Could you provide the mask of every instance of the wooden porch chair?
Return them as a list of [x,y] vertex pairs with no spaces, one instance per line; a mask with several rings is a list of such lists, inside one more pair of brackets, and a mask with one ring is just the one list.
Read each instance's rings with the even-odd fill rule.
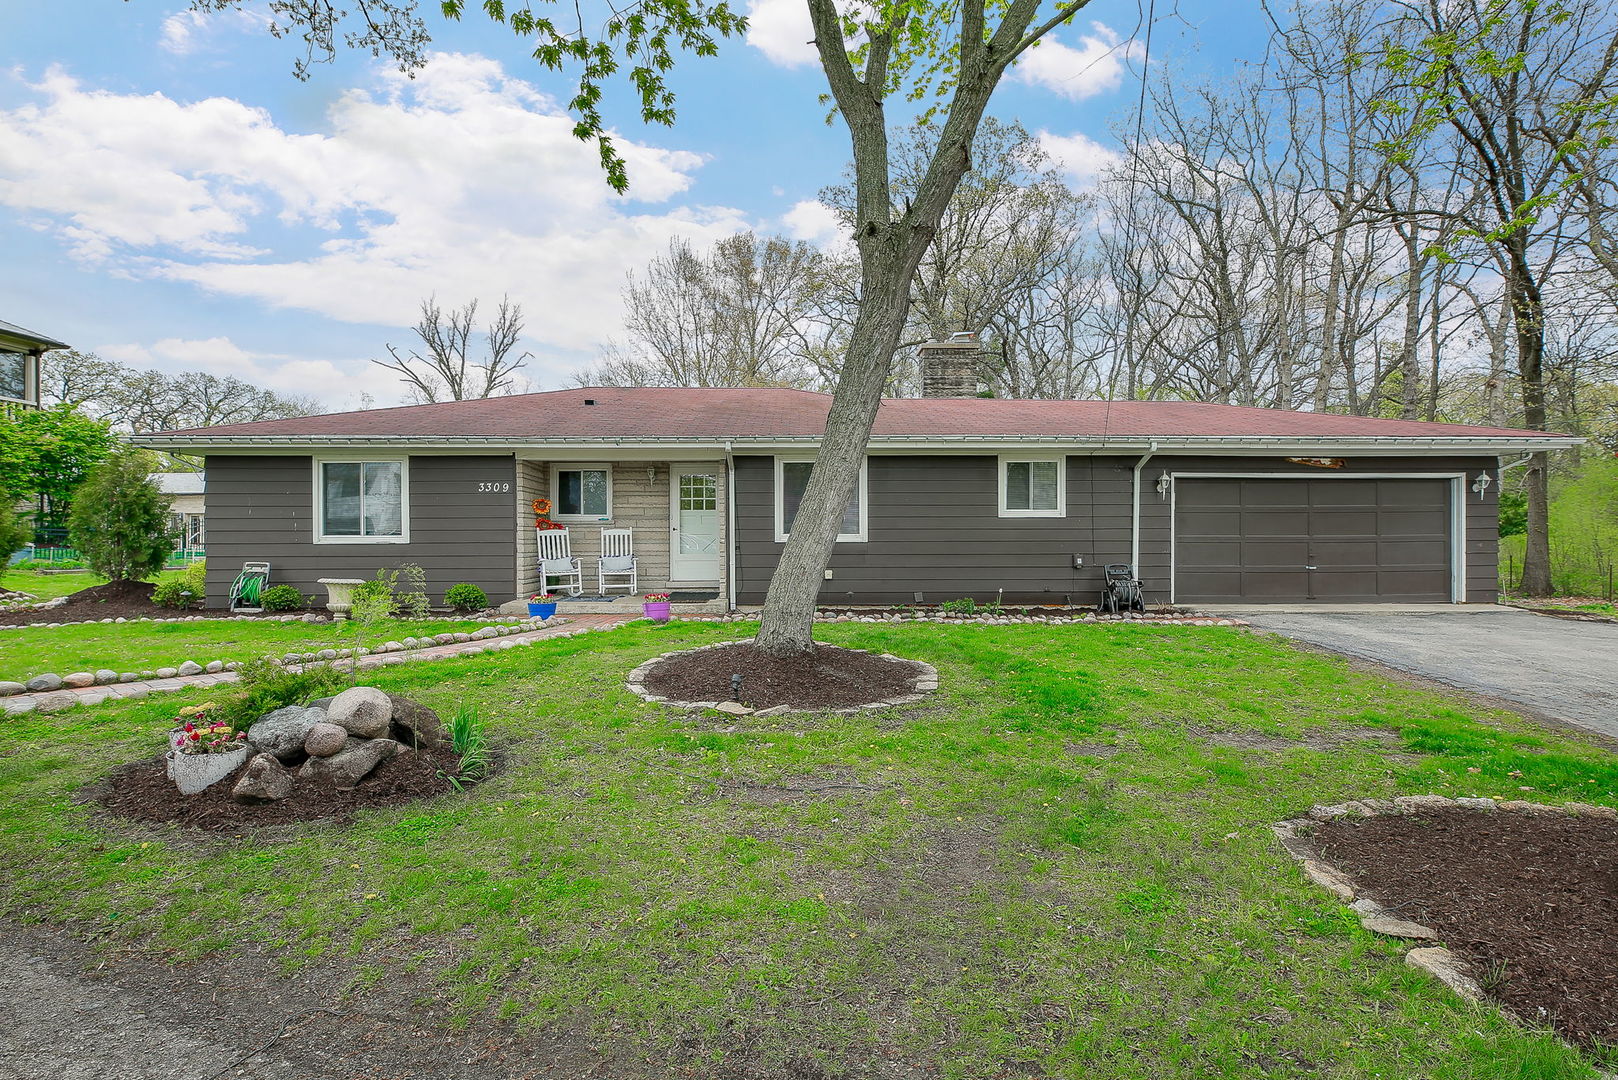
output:
[[555,529],[536,529],[540,587],[541,593],[553,591],[552,582],[558,582],[556,590],[575,597],[583,592],[581,560],[571,555],[569,531],[565,528]]
[[[605,529],[601,531],[602,554],[598,564],[598,594],[605,596],[610,588],[625,588],[631,596],[638,591],[638,579],[636,558],[633,552],[633,529]],[[609,579],[619,579],[617,584],[609,584]]]

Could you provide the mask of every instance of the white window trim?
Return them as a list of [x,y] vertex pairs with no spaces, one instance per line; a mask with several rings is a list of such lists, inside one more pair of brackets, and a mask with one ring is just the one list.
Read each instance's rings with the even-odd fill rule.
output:
[[[407,455],[365,454],[361,455],[343,455],[317,456],[312,459],[312,477],[314,519],[312,524],[313,542],[319,544],[373,545],[378,544],[408,544],[410,540],[410,461]],[[401,534],[397,536],[329,536],[324,533],[324,497],[323,466],[332,463],[373,463],[378,462],[398,462],[401,466]]]
[[[812,456],[775,456],[774,461],[774,477],[773,490],[775,541],[782,544],[788,539],[784,527],[784,465],[788,463],[814,463],[817,459]],[[862,457],[860,466],[858,486],[859,504],[859,528],[856,534],[841,533],[835,538],[838,543],[865,543],[868,539],[869,496],[868,489],[868,457]]]
[[[1065,518],[1067,514],[1066,490],[1067,486],[1066,466],[1067,458],[1065,454],[1049,456],[1000,455],[997,462],[998,516],[1002,518]],[[1057,463],[1057,505],[1055,509],[1008,509],[1007,470],[1010,463],[1052,462]]]
[[[559,522],[601,524],[609,524],[613,521],[614,497],[613,469],[611,463],[568,463],[553,463],[551,470],[551,494],[553,506],[552,520]],[[560,474],[565,471],[601,471],[605,473],[607,482],[607,512],[605,516],[583,515],[568,515],[560,513]]]

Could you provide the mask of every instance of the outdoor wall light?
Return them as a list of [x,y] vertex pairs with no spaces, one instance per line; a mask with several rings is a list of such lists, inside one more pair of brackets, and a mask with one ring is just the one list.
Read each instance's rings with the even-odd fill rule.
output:
[[1484,471],[1479,473],[1475,481],[1471,486],[1471,489],[1478,494],[1480,501],[1484,498],[1486,492],[1492,483],[1492,479],[1489,473]]
[[647,475],[649,484],[656,482],[657,469],[655,465],[652,465],[647,467]]
[[1160,476],[1156,484],[1156,489],[1162,499],[1166,499],[1172,486],[1172,476],[1165,470]]

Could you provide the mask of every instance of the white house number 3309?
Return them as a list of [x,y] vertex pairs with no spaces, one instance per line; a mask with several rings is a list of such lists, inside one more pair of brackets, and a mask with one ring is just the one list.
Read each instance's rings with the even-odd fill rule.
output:
[[512,486],[510,482],[479,482],[477,487],[478,493],[506,493],[510,492]]

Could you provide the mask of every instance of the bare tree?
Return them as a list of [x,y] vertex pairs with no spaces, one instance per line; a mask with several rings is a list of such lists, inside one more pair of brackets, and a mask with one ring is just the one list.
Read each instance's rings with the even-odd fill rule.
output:
[[473,360],[471,344],[476,328],[477,299],[445,312],[432,297],[421,302],[421,316],[413,329],[421,342],[420,348],[399,349],[387,344],[391,360],[373,359],[372,363],[397,373],[406,385],[410,398],[417,403],[486,398],[515,392],[517,374],[532,354],[512,355],[519,343],[524,323],[521,306],[503,295],[493,320],[484,332],[485,348],[482,360]]

